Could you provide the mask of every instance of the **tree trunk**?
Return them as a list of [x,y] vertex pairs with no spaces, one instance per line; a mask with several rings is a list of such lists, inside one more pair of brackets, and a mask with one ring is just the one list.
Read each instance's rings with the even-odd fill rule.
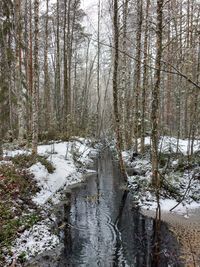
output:
[[152,95],[152,111],[151,115],[152,129],[152,147],[151,151],[152,167],[152,183],[155,188],[155,192],[157,204],[156,212],[155,225],[155,248],[154,265],[155,267],[160,266],[160,244],[161,218],[160,195],[160,177],[158,167],[158,143],[159,139],[158,132],[159,123],[158,125],[159,117],[159,98],[161,79],[161,66],[162,50],[162,46],[163,14],[163,6],[164,0],[157,0],[157,15],[156,38],[156,57],[155,68],[156,66],[155,75],[155,84],[153,88]]
[[128,71],[127,66],[127,58],[126,54],[127,50],[127,25],[128,5],[128,0],[125,0],[123,4],[123,24],[122,49],[123,53],[122,58],[122,65],[121,84],[121,93],[120,97],[121,103],[121,124],[122,142],[122,146],[124,149],[127,140],[126,139],[126,133],[128,124],[126,120],[126,104],[127,98],[126,100],[127,88]]
[[140,111],[139,113],[140,108],[139,101],[141,81],[141,43],[142,23],[142,0],[137,0],[137,24],[136,43],[136,64],[134,76],[134,88],[135,94],[134,92],[135,97],[135,101],[134,124],[134,133],[135,144],[134,146],[136,154],[138,151],[138,141],[140,129],[139,130],[140,125],[139,121],[140,117]]
[[119,34],[118,15],[118,0],[114,0],[114,22],[113,20],[114,26],[114,47],[115,45],[114,52],[114,58],[113,77],[113,100],[114,112],[115,124],[115,128],[117,147],[118,155],[121,173],[125,180],[126,181],[127,181],[127,177],[124,164],[122,157],[122,138],[120,128],[120,120],[118,106],[118,75],[119,55]]
[[39,0],[35,0],[34,3],[34,28],[35,26],[34,33],[34,68],[33,87],[33,91],[32,110],[32,154],[35,155],[37,154],[38,136],[38,107],[39,87],[39,64],[38,60],[39,44]]
[[18,137],[19,143],[23,143],[23,142],[26,137],[26,128],[25,113],[26,115],[25,108],[25,91],[26,91],[23,84],[22,61],[22,13],[21,8],[22,10],[21,4],[21,0],[16,0],[15,2],[16,16],[16,22],[15,20],[16,26],[16,76],[16,83],[18,95],[17,101],[18,103]]
[[[29,53],[28,70],[29,68],[28,75],[28,97],[31,103],[32,103],[31,98],[32,100],[33,92],[33,37],[32,20],[32,0],[29,0],[29,13],[30,11],[29,20]],[[27,110],[28,118],[31,123],[28,124],[28,130],[31,134],[32,130],[32,105],[29,104],[27,107]]]
[[145,121],[146,103],[146,94],[148,78],[147,75],[148,73],[147,68],[148,54],[147,56],[148,44],[148,31],[149,21],[148,23],[149,16],[149,12],[150,0],[147,0],[146,7],[145,27],[144,40],[144,49],[143,72],[143,76],[142,95],[142,106],[141,125],[141,148],[140,152],[143,154],[145,151],[145,129],[146,129],[145,125]]
[[160,183],[160,181],[158,171],[158,131],[159,109],[159,95],[161,79],[161,69],[162,47],[162,39],[163,17],[163,10],[162,12],[163,4],[163,0],[157,0],[157,17],[156,38],[156,57],[155,68],[156,66],[155,75],[155,84],[153,88],[152,95],[152,111],[151,115],[152,131],[152,156],[151,154],[152,160],[152,184],[156,186],[157,187],[159,187]]
[[49,41],[48,43],[49,33],[48,27],[49,17],[49,0],[46,0],[46,11],[45,30],[45,40],[44,59],[44,120],[45,130],[50,128],[50,116],[51,112],[50,107],[50,86],[49,79],[48,60],[48,47]]
[[60,109],[61,103],[61,85],[60,62],[60,14],[60,9],[59,0],[57,0],[57,4],[56,11],[57,17],[56,42],[56,64],[55,83],[55,100],[54,105],[55,105],[56,123],[58,128],[60,131],[61,119]]
[[98,44],[97,53],[97,120],[96,137],[98,138],[100,135],[100,103],[100,8],[101,8],[100,4],[100,0],[98,2],[98,22],[97,39]]

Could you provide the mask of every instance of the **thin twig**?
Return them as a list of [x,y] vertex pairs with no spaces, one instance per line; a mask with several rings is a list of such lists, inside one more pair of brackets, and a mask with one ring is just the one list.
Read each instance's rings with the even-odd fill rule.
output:
[[180,205],[185,198],[190,188],[191,184],[192,181],[195,175],[196,174],[193,174],[189,181],[188,185],[184,194],[180,200],[174,207],[170,209],[170,212],[174,210],[178,205]]

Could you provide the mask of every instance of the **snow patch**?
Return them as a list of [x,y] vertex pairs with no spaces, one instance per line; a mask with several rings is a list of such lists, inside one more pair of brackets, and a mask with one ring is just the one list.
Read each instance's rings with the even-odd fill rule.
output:
[[59,237],[51,233],[50,226],[51,223],[49,219],[46,219],[36,224],[30,229],[29,230],[25,230],[20,237],[15,240],[13,248],[11,250],[13,253],[13,258],[17,258],[24,253],[24,257],[27,259],[34,255],[39,254],[44,251],[53,249],[59,242]]
[[[177,151],[185,155],[190,154],[190,152],[191,140],[187,139],[179,139],[179,140],[176,138],[168,136],[161,136],[159,142],[159,146],[158,150],[163,153],[176,153]],[[196,152],[200,150],[200,140],[194,140],[194,152]],[[145,145],[151,145],[151,140],[150,136],[146,137],[145,138]],[[139,146],[140,148],[140,145],[141,139],[138,139]]]

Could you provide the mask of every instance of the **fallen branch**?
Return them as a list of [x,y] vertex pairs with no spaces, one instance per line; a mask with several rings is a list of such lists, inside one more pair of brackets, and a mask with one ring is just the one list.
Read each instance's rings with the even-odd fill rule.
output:
[[170,212],[174,210],[176,207],[180,205],[185,198],[190,188],[192,180],[194,179],[195,174],[193,174],[189,181],[188,185],[184,194],[180,200],[174,207],[170,209]]

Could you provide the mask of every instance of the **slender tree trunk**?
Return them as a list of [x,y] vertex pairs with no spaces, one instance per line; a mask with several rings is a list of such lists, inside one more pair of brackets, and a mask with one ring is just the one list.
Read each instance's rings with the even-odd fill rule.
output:
[[118,75],[119,55],[119,34],[118,15],[118,0],[114,0],[114,22],[113,20],[114,26],[114,47],[115,45],[114,53],[114,58],[113,77],[113,103],[114,109],[115,127],[116,139],[117,145],[118,155],[121,173],[125,180],[126,181],[127,181],[127,177],[124,164],[122,157],[122,138],[120,128],[120,119],[118,107]]
[[60,9],[59,0],[57,0],[57,4],[56,11],[57,17],[56,42],[56,64],[55,83],[55,101],[54,103],[55,105],[56,121],[58,129],[60,129],[61,121],[60,107],[61,105],[61,82],[60,77],[61,79],[60,68]]
[[[171,134],[172,115],[171,117],[172,109],[172,76],[169,72],[167,75],[166,92],[166,111],[163,117],[164,117],[165,121],[167,127]],[[171,64],[172,64],[172,60],[171,56],[173,52],[171,49],[170,41],[171,39],[171,24],[169,21],[168,25],[167,34],[167,40],[168,44],[167,51],[167,61]],[[168,16],[171,17],[171,2],[169,2],[168,5]],[[169,71],[171,71],[171,69],[169,66]]]
[[[199,96],[199,92],[198,88],[195,88],[193,103],[192,102],[193,108],[192,118],[191,133],[191,155],[193,155],[194,151],[194,147],[195,135],[198,125],[198,114]],[[199,38],[199,45],[198,52],[197,69],[197,83],[199,82],[200,72],[200,36]]]
[[101,8],[100,4],[101,4],[100,0],[98,2],[98,25],[97,40],[98,44],[97,51],[97,122],[96,137],[98,138],[100,135],[99,130],[100,132],[100,8]]
[[[177,140],[176,149],[176,153],[178,153],[179,149],[179,141],[181,134],[181,112],[182,94],[182,77],[179,78],[178,93],[178,99],[177,104],[178,108],[177,113]],[[183,56],[183,50],[182,39],[183,25],[182,21],[183,9],[182,1],[180,4],[179,16],[180,16],[179,28],[179,32],[180,38],[179,36],[180,50],[180,58],[184,57]]]
[[[32,103],[31,101],[33,93],[33,38],[32,21],[32,0],[29,0],[29,10],[30,14],[29,15],[29,51],[28,70],[29,68],[28,75],[28,98],[30,103]],[[28,123],[28,129],[31,134],[32,130],[32,105],[29,104],[27,107],[27,112],[30,123]]]
[[[72,7],[71,6],[71,0],[68,1],[67,16],[67,63],[68,61],[67,70],[67,100],[66,98],[67,104],[67,116],[68,118],[71,114],[71,68],[72,50],[72,41],[73,35],[72,30],[73,26],[71,25],[71,21],[70,16]],[[74,8],[76,8],[76,0],[75,0],[74,4]],[[74,15],[76,11],[74,9]],[[74,21],[74,16],[73,18]]]
[[136,43],[136,64],[134,76],[135,82],[134,80],[135,99],[135,103],[134,127],[134,133],[135,145],[134,145],[136,154],[138,151],[138,145],[139,131],[140,133],[139,126],[140,128],[139,123],[140,114],[139,110],[140,108],[139,101],[141,81],[141,43],[142,23],[142,0],[137,0],[137,24]]
[[34,0],[34,47],[34,68],[33,87],[33,91],[32,110],[33,113],[32,118],[33,116],[32,123],[32,154],[35,155],[37,154],[38,136],[38,107],[39,87],[39,64],[38,60],[39,44],[39,0]]
[[45,129],[49,129],[50,123],[50,116],[51,112],[50,107],[50,86],[49,79],[48,60],[48,48],[49,44],[48,40],[49,36],[48,24],[49,20],[49,0],[46,0],[46,11],[45,30],[45,39],[44,58],[44,117],[45,123],[44,121]]
[[[68,122],[67,124],[68,118],[68,61],[67,57],[68,57],[67,53],[68,53],[67,39],[68,37],[66,33],[67,14],[67,1],[64,1],[64,25],[63,29],[64,33],[63,42],[63,50],[64,58],[63,62],[64,76],[63,75],[64,81],[63,80],[64,88],[64,97],[63,120],[64,118],[63,125],[64,129],[67,130],[67,128]],[[69,7],[69,4],[68,5]]]
[[160,267],[160,242],[161,220],[160,194],[160,178],[158,166],[158,144],[159,138],[158,133],[159,109],[159,98],[161,79],[161,66],[162,50],[162,46],[163,14],[163,6],[164,0],[157,0],[157,15],[156,38],[156,57],[155,68],[156,66],[155,75],[155,84],[153,88],[152,95],[152,111],[151,115],[152,131],[152,147],[151,151],[152,167],[152,183],[155,188],[156,199],[157,203],[155,223],[155,257],[154,255],[155,260],[154,267]]
[[120,97],[121,103],[121,124],[122,142],[122,146],[124,149],[126,142],[126,133],[128,124],[126,120],[126,97],[125,97],[127,93],[127,81],[128,77],[127,62],[127,58],[126,54],[127,50],[127,25],[128,5],[128,0],[124,0],[123,5],[123,23],[122,50],[124,52],[122,56],[122,65],[121,84],[121,93]]
[[162,12],[163,4],[163,0],[157,0],[157,18],[156,39],[156,57],[155,68],[156,66],[155,75],[155,84],[153,88],[152,95],[152,111],[151,115],[152,129],[152,183],[157,187],[159,186],[160,182],[158,171],[158,141],[159,137],[158,134],[159,106],[159,97],[161,78],[161,69],[162,47],[162,39],[163,17],[163,10]]
[[25,114],[26,114],[24,109],[25,105],[25,101],[24,90],[23,82],[22,63],[22,11],[21,0],[16,0],[15,2],[16,16],[16,83],[18,94],[18,100],[17,98],[18,104],[18,137],[19,143],[23,143],[26,133],[25,128],[26,130]]
[[141,130],[141,153],[144,153],[145,149],[145,131],[146,127],[145,126],[145,121],[146,103],[146,94],[148,78],[147,76],[148,74],[147,66],[148,58],[147,51],[148,53],[148,31],[149,21],[148,23],[149,16],[149,12],[150,0],[147,0],[146,7],[145,25],[144,42],[144,49],[143,72],[143,77],[142,96],[142,105]]

